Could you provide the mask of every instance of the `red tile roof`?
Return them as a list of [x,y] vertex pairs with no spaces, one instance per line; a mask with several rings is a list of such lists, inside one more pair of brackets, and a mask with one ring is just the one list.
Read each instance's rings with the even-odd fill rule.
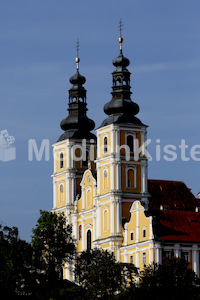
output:
[[148,180],[148,190],[151,195],[149,199],[149,211],[154,217],[154,233],[155,237],[162,241],[191,242],[200,242],[200,212],[196,212],[196,207],[200,208],[200,200],[196,198],[191,192],[189,188],[182,182],[178,181],[158,180]]
[[156,231],[158,236],[159,240],[166,241],[175,241],[196,242],[200,242],[200,212],[196,213],[197,212],[185,211],[166,211],[168,210],[160,212],[160,220],[159,225]]
[[184,184],[185,183],[180,181],[158,180],[148,180],[148,190],[151,195],[149,199],[149,210],[152,211],[156,210],[160,210],[160,206],[162,205],[163,209],[172,210],[195,211],[195,207],[200,207],[200,201],[197,199],[195,197],[191,192],[189,188]]

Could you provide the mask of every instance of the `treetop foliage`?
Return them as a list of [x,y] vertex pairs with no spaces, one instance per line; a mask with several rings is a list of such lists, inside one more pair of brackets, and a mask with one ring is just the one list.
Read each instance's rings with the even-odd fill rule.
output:
[[[46,300],[52,298],[53,300],[68,299],[78,300],[109,299],[124,300],[141,299],[153,299],[157,300],[174,299],[195,300],[200,299],[200,282],[196,275],[185,260],[174,258],[166,260],[160,265],[154,263],[148,266],[144,266],[144,270],[140,271],[131,263],[123,263],[117,262],[112,252],[96,249],[79,253],[76,252],[75,242],[72,236],[72,227],[67,224],[65,215],[41,210],[40,215],[35,228],[33,229],[32,242],[30,243],[20,239],[17,227],[0,226],[0,290],[2,299],[6,299],[9,297],[13,299],[26,298],[32,300]],[[63,271],[67,267],[71,268],[76,283],[63,279]]]

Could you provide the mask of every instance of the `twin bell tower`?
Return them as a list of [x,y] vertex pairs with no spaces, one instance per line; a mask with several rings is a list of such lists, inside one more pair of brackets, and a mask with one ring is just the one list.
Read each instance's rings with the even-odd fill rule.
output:
[[[147,127],[136,116],[139,111],[139,106],[131,100],[130,72],[127,68],[130,64],[129,59],[123,55],[121,30],[122,26],[120,21],[120,35],[119,39],[120,49],[119,55],[113,59],[114,70],[112,74],[112,99],[104,105],[104,111],[107,116],[96,130],[96,135],[92,132],[96,125],[87,115],[87,100],[84,85],[87,79],[79,73],[79,67],[80,58],[77,53],[76,64],[76,73],[70,79],[71,86],[69,90],[68,115],[61,122],[60,126],[64,132],[53,146],[54,157],[53,184],[53,212],[65,214],[67,223],[72,225],[74,239],[79,252],[96,248],[106,249],[113,252],[118,261],[125,261],[125,254],[132,244],[128,237],[127,232],[133,211],[134,203],[136,203],[134,210],[145,211],[148,207],[147,174],[147,159],[144,146],[147,138]],[[140,238],[139,229],[139,219],[134,218],[134,247],[139,247]],[[64,277],[71,280],[72,274],[69,267],[65,267]],[[136,140],[140,150],[139,158],[135,159],[134,148]],[[149,226],[150,219],[145,217],[143,225]]]

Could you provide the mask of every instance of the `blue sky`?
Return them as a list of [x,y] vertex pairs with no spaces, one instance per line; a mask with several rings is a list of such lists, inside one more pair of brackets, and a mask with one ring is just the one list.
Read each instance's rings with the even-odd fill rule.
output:
[[94,120],[97,128],[105,117],[102,106],[112,98],[110,94],[112,82],[111,74],[113,70],[112,59],[119,55],[118,32],[119,18],[123,20],[124,54],[131,62],[129,69],[131,72],[132,98],[140,107],[139,118],[148,126],[148,137],[152,139],[149,149],[154,161],[149,162],[149,178],[158,179],[180,180],[185,182],[195,195],[200,191],[200,162],[191,159],[185,162],[180,159],[180,149],[177,150],[178,159],[172,162],[155,160],[156,139],[160,139],[160,145],[172,144],[178,147],[182,138],[190,148],[194,145],[200,144],[199,134],[200,124],[199,112],[200,108],[200,4],[199,0],[161,0],[88,1],[16,0],[1,0],[0,7],[0,98],[1,103],[0,116],[0,131],[5,129],[15,137],[16,159],[5,163],[0,161],[0,220],[3,224],[19,227],[21,237],[30,241],[31,230],[35,225],[41,209],[51,210],[52,204],[52,179],[53,161],[51,155],[49,161],[28,161],[28,139],[35,139],[40,146],[42,139],[49,139],[53,144],[62,133],[59,123],[65,117],[68,99],[69,77],[75,73],[76,41],[79,37],[80,45],[80,73],[86,77],[87,100],[89,109],[88,116]]

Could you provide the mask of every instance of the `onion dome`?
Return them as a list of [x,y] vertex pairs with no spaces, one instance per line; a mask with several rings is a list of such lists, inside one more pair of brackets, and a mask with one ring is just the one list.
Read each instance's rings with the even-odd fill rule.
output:
[[112,97],[111,101],[104,105],[104,111],[109,117],[102,122],[101,126],[105,126],[114,123],[126,123],[138,125],[143,125],[139,119],[135,117],[139,111],[139,106],[131,100],[131,95],[130,76],[131,74],[127,68],[130,63],[129,59],[124,56],[122,50],[123,37],[119,37],[120,48],[120,52],[119,56],[113,59],[112,63],[116,67],[112,74],[113,82],[112,91],[111,93]]
[[58,141],[69,139],[95,139],[96,141],[96,136],[90,132],[94,129],[95,125],[94,121],[88,118],[86,113],[87,113],[86,91],[83,85],[86,81],[86,78],[79,73],[79,65],[80,59],[79,57],[76,58],[77,68],[76,74],[70,77],[70,82],[72,86],[69,90],[68,117],[61,121],[60,125],[61,129],[65,131],[60,137]]

